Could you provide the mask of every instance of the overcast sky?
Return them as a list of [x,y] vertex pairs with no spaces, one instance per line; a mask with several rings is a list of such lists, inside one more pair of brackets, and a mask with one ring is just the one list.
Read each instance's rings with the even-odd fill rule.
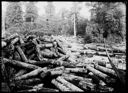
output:
[[[53,5],[54,3],[56,13],[57,13],[61,10],[59,9],[65,8],[66,9],[70,9],[72,7],[72,3],[74,2],[53,2]],[[86,6],[85,3],[86,2],[83,2],[79,5],[83,8],[80,10],[80,15],[85,18],[90,19],[90,11],[89,13],[90,7]],[[45,13],[44,8],[47,4],[47,2],[37,2],[36,5],[38,9],[38,13],[40,16],[44,14]],[[2,15],[5,13],[6,9],[8,3],[6,2],[2,2]],[[24,5],[26,4],[23,4],[22,9],[23,7],[23,12],[25,10]]]

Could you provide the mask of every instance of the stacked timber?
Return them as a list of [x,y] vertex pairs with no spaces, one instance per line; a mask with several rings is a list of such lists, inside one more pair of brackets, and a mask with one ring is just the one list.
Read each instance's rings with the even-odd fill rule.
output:
[[[89,61],[88,64],[80,65],[79,66],[74,63],[78,63],[73,59],[71,54],[67,53],[63,43],[64,41],[60,40],[57,38],[46,36],[38,37],[40,36],[31,35],[22,37],[17,34],[13,34],[7,38],[2,39],[2,46],[1,67],[2,77],[3,83],[7,83],[8,89],[12,92],[63,92],[67,91],[74,92],[82,92],[86,91],[91,92],[113,92],[116,90],[114,85],[116,84],[118,80],[118,76],[115,71],[111,68],[107,67],[107,62],[102,62],[102,60],[96,60],[93,64]],[[96,49],[94,48],[90,48],[94,50]],[[92,54],[97,54],[93,51],[94,53]]]

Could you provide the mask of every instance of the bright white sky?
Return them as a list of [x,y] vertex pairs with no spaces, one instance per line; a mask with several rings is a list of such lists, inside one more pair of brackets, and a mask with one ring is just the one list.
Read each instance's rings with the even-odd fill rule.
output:
[[[53,5],[54,3],[56,13],[57,13],[61,10],[59,9],[65,8],[66,9],[70,9],[72,7],[72,3],[74,2],[53,2]],[[83,8],[80,10],[80,15],[85,18],[90,19],[90,15],[91,15],[89,11],[90,9],[90,7],[86,6],[85,7],[85,2],[82,2],[80,6]],[[38,9],[38,13],[40,16],[44,14],[45,13],[44,8],[47,4],[47,2],[37,2],[36,5]],[[6,10],[7,4],[9,3],[5,2],[2,2],[2,14],[3,16]],[[24,7],[25,4],[23,4],[23,12],[25,8]]]

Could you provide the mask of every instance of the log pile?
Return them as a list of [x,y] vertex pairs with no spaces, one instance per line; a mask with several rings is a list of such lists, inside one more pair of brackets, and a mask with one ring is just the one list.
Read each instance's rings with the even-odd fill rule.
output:
[[11,92],[63,92],[67,91],[74,92],[82,92],[86,91],[91,92],[112,92],[116,91],[116,89],[115,85],[118,81],[117,76],[115,72],[112,68],[108,68],[106,65],[106,62],[95,62],[93,65],[92,63],[83,65],[79,65],[74,64],[74,60],[71,57],[67,52],[61,41],[61,40],[53,38],[54,37],[39,37],[32,35],[22,37],[17,34],[14,34],[10,36],[10,37],[2,39],[2,46],[1,67],[2,77],[3,83],[6,82],[8,87]]

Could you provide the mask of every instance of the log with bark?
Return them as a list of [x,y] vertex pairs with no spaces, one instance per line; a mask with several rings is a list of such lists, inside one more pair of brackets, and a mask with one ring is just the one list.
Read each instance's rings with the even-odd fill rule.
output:
[[103,60],[93,60],[93,62],[98,64],[98,65],[106,67],[107,62]]
[[102,71],[102,72],[107,74],[110,75],[117,77],[117,76],[114,70],[101,66],[95,64],[95,68],[98,70]]
[[80,73],[87,74],[87,70],[83,68],[66,68],[65,70],[70,73]]
[[87,70],[91,71],[93,73],[99,77],[107,83],[109,84],[113,83],[112,84],[116,82],[115,79],[112,78],[106,74],[101,72],[98,70],[97,70],[90,66],[86,66]]
[[76,91],[83,92],[83,90],[72,84],[64,79],[64,78],[60,76],[55,79],[60,82],[71,89],[72,91]]
[[3,63],[8,63],[15,66],[20,67],[27,69],[33,70],[38,68],[42,68],[41,67],[27,63],[21,62],[23,61],[12,60],[5,58],[1,58],[1,61],[5,62]]
[[16,77],[15,76],[15,80],[20,80],[25,79],[36,76],[40,73],[42,72],[46,72],[47,68],[48,67],[43,67],[45,68],[39,68],[30,72],[20,76]]
[[67,87],[55,79],[54,79],[50,82],[53,84],[61,91],[66,92],[67,91],[71,91],[71,89]]

